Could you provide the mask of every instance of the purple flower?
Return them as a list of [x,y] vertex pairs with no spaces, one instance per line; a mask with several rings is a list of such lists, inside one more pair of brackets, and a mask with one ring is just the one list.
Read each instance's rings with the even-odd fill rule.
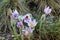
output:
[[49,6],[44,9],[45,14],[50,14],[52,10],[52,9],[49,8]]
[[19,14],[16,9],[12,14],[11,17],[14,19],[18,19]]
[[25,14],[27,15],[24,15],[22,19],[24,20],[24,22],[28,23],[31,19],[30,15],[29,14]]
[[26,27],[24,31],[24,35],[26,36],[32,34],[32,32],[35,30],[30,27]]
[[24,26],[22,22],[17,22],[17,27],[20,28],[20,27],[23,28]]
[[37,23],[35,19],[33,21],[29,21],[28,24],[28,26],[33,28],[34,27],[38,24]]

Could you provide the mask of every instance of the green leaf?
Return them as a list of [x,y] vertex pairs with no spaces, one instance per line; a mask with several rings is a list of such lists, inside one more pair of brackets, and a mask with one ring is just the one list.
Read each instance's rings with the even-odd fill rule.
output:
[[11,18],[11,26],[15,25],[17,21],[18,20],[15,20]]
[[19,21],[22,21],[22,17],[24,16],[20,15],[18,18]]

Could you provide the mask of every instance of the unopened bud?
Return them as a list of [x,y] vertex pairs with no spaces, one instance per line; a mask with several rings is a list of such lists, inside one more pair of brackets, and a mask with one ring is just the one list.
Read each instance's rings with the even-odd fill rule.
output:
[[11,16],[10,15],[12,14],[12,11],[10,7],[7,11],[7,15]]

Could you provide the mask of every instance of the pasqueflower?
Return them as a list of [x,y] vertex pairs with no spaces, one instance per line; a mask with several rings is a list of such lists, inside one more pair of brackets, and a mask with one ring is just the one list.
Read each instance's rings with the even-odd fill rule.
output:
[[14,19],[18,19],[19,14],[17,10],[16,10],[12,13],[11,17]]
[[50,14],[52,10],[53,9],[49,8],[49,6],[44,9],[45,14]]
[[32,34],[34,30],[35,29],[33,29],[30,27],[26,27],[24,31],[24,35],[26,36]]
[[17,27],[20,28],[20,27],[23,28],[24,26],[22,22],[17,22]]
[[37,23],[35,19],[33,20],[28,22],[28,26],[33,28],[34,27],[38,24]]
[[28,23],[31,19],[30,14],[25,14],[27,15],[24,15],[22,19],[24,20],[24,22]]

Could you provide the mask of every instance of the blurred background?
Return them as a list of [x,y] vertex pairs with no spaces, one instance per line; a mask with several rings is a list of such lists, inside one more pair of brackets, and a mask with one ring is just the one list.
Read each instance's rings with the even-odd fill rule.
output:
[[[37,21],[40,19],[42,14],[44,14],[44,11],[43,13],[45,6],[50,6],[48,7],[52,8],[51,16],[48,15],[45,21],[44,21],[40,31],[41,31],[41,40],[60,40],[60,0],[0,0],[0,40],[4,39],[2,40],[6,39],[4,40],[13,40],[12,36],[11,35],[13,34],[13,30],[11,26],[9,12],[10,10],[8,9],[13,9],[11,10],[17,9],[21,16],[22,15],[23,15],[27,13],[31,13],[33,16],[33,17],[37,19]],[[32,35],[31,40],[40,40],[39,37],[39,30],[38,32],[39,28],[39,22],[33,33],[33,37]],[[27,39],[26,38],[26,40],[27,40]]]

